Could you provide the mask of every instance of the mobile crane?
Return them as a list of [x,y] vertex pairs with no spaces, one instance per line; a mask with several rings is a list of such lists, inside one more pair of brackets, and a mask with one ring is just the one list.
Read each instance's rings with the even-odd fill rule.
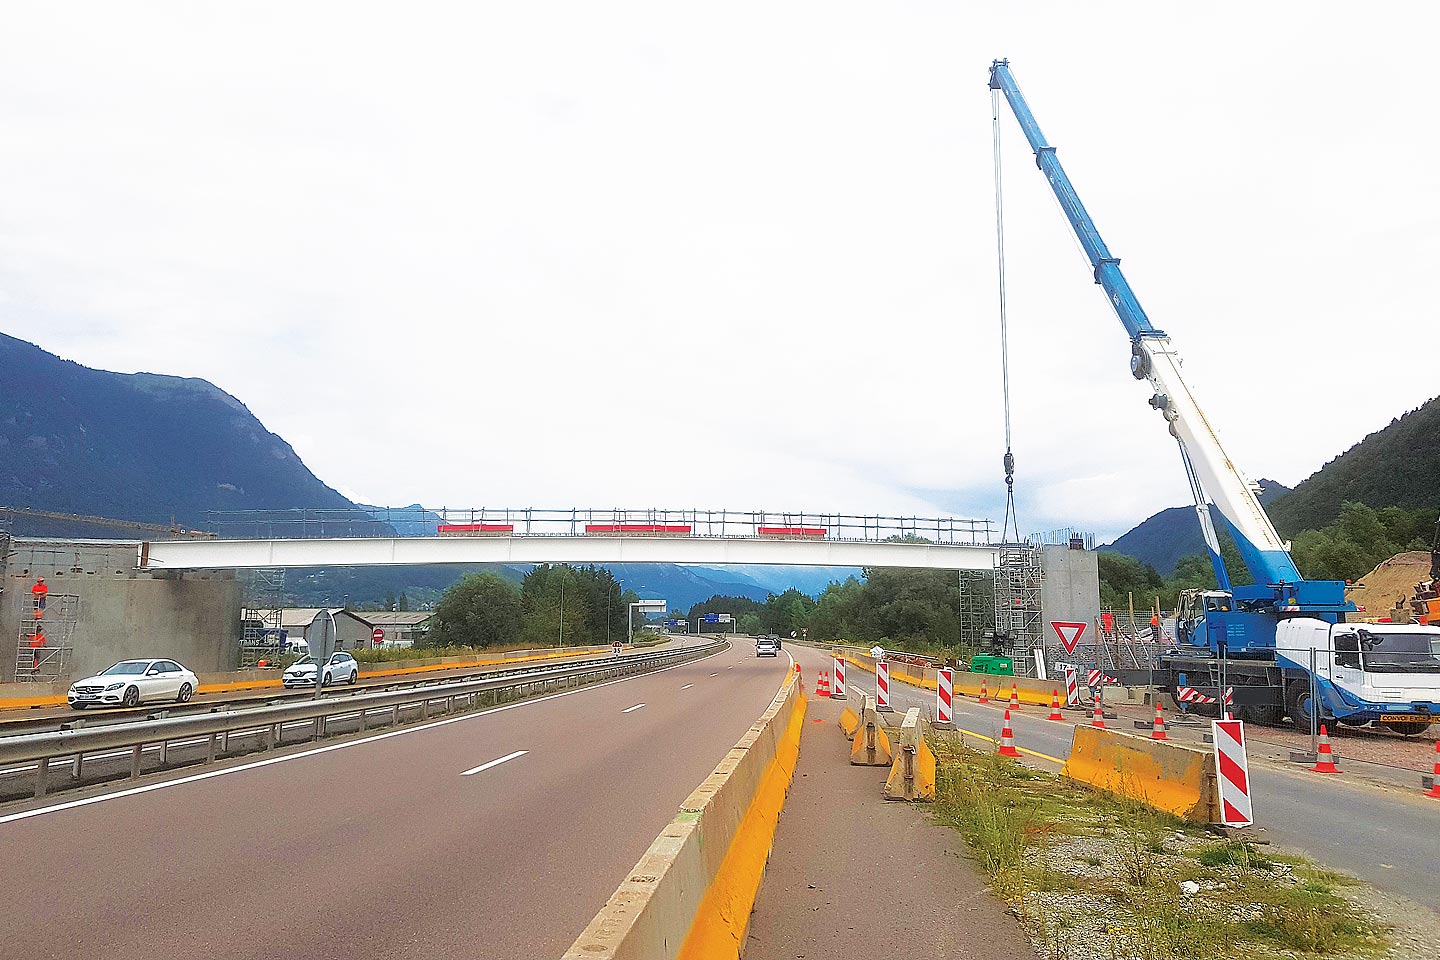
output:
[[[998,95],[1005,98],[1092,267],[1094,277],[1130,337],[1130,374],[1151,386],[1150,406],[1162,415],[1178,445],[1219,589],[1186,592],[1177,619],[1177,648],[1158,654],[1159,684],[1174,696],[1179,686],[1192,686],[1220,703],[1229,698],[1239,719],[1278,725],[1288,714],[1297,727],[1310,728],[1312,714],[1354,725],[1377,722],[1403,733],[1418,733],[1440,716],[1440,628],[1414,625],[1348,624],[1344,618],[1357,608],[1344,597],[1344,581],[1305,580],[1257,497],[1258,490],[1227,454],[1182,373],[1182,362],[1169,336],[1150,321],[1036,121],[1005,59],[991,64],[989,83],[998,117]],[[1211,504],[1235,544],[1254,583],[1232,586],[1212,517]]]

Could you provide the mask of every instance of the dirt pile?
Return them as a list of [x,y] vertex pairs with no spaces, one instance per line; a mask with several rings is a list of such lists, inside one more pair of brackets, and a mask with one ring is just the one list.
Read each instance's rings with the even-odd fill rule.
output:
[[1364,618],[1386,617],[1398,599],[1408,600],[1413,596],[1415,585],[1428,579],[1430,566],[1430,554],[1424,551],[1408,551],[1394,556],[1384,561],[1346,590],[1346,597],[1362,607]]

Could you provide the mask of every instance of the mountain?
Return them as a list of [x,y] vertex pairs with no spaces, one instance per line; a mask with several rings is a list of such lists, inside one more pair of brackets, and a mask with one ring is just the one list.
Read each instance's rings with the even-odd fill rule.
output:
[[[1193,506],[1167,508],[1150,517],[1110,544],[1101,546],[1098,550],[1122,553],[1148,563],[1164,576],[1169,577],[1174,571],[1179,560],[1185,556],[1207,554],[1199,523]],[[1260,502],[1269,509],[1271,504],[1289,492],[1290,488],[1271,480],[1261,480]]]
[[1342,503],[1354,500],[1378,510],[1391,506],[1412,509],[1440,507],[1440,396],[1396,419],[1382,429],[1372,433],[1328,463],[1277,501],[1269,511],[1280,532],[1290,537],[1302,530],[1323,528],[1338,517]]
[[288,443],[264,427],[239,400],[204,380],[144,373],[122,374],[92,369],[56,356],[30,343],[0,333],[0,503],[13,506],[162,523],[173,520],[203,528],[206,511],[285,507],[349,508],[354,504],[312,474]]

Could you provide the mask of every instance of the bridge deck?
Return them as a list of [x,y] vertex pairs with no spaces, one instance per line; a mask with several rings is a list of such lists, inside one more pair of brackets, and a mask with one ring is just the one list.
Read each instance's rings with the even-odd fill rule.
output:
[[155,541],[141,545],[139,566],[154,570],[231,569],[282,567],[400,565],[483,563],[598,563],[665,562],[697,564],[745,564],[902,567],[957,570],[994,568],[997,547],[986,545],[765,538],[602,536],[392,537]]

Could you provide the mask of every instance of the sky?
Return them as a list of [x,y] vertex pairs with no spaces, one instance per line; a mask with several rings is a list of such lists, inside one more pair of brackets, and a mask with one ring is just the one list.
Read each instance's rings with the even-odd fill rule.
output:
[[[91,367],[203,377],[238,397],[326,482],[363,503],[445,506],[652,507],[1001,517],[1003,450],[989,63],[1007,56],[1036,116],[1155,324],[1169,332],[1231,457],[1247,474],[1293,485],[1359,439],[1439,392],[1434,364],[1413,358],[1411,343],[1434,340],[1440,236],[1440,179],[1434,174],[1434,13],[1422,4],[1249,4],[661,3],[187,3],[9,3],[0,44],[0,329]],[[1175,447],[1128,368],[1128,343],[1002,102],[1013,434],[1021,530],[1088,529],[1107,539],[1189,494]]]

